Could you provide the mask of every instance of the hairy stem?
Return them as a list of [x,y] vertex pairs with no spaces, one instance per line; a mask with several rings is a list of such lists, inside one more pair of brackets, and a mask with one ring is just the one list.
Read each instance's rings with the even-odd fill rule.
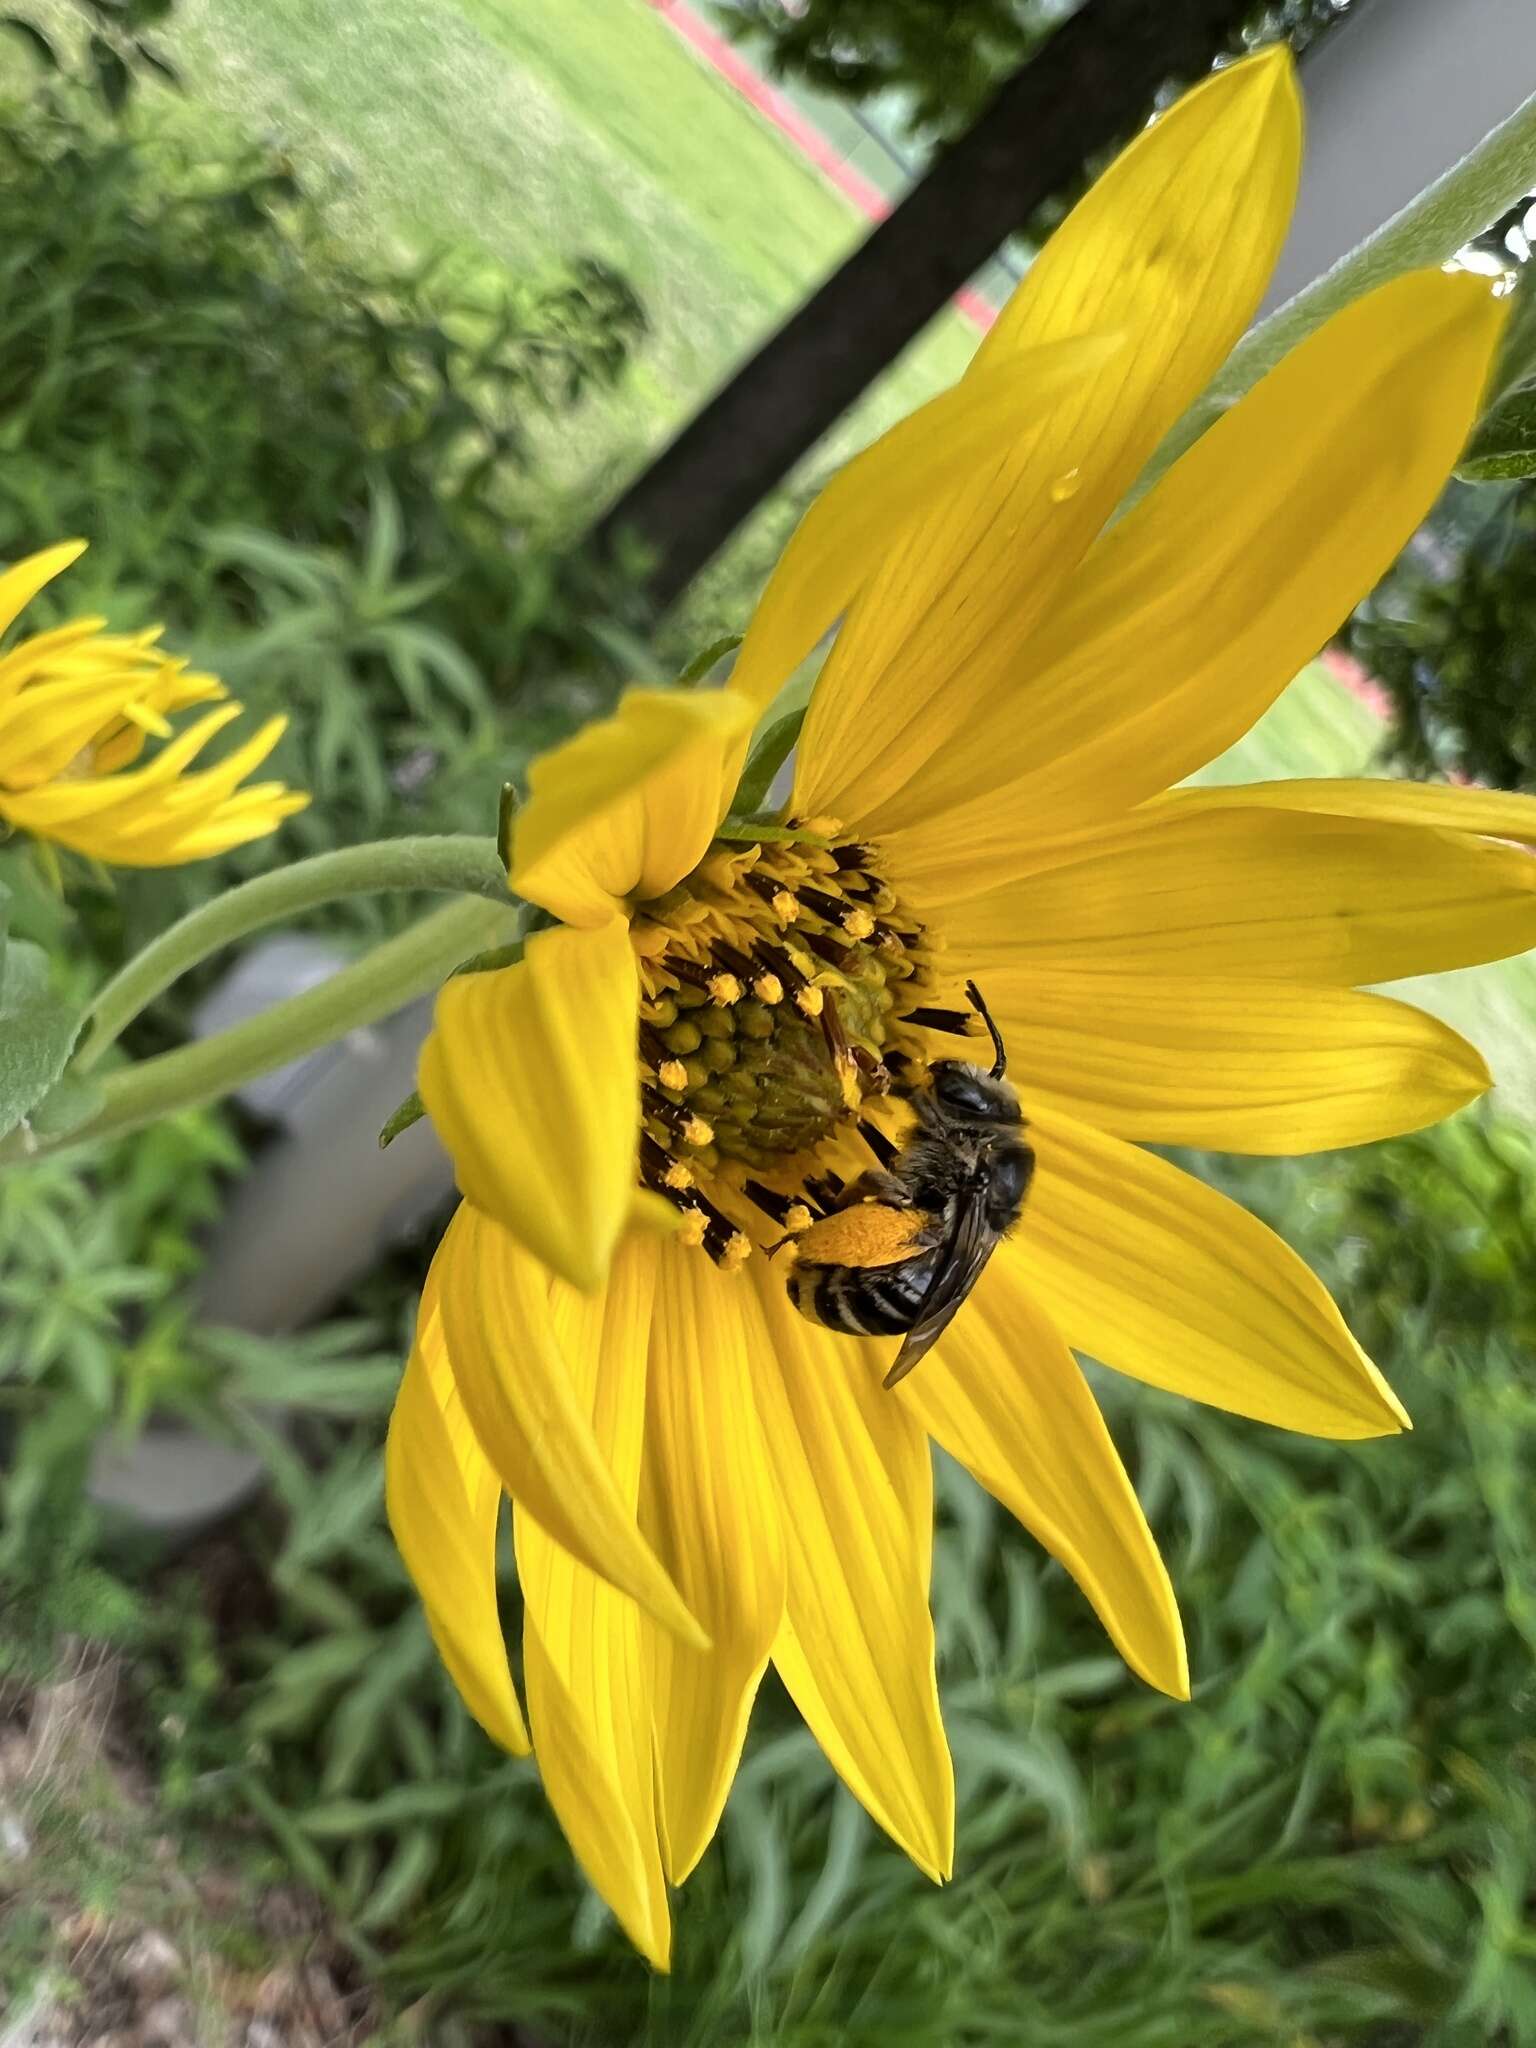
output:
[[278,1004],[238,1026],[112,1074],[101,1083],[101,1104],[88,1121],[55,1138],[14,1136],[0,1144],[0,1160],[36,1159],[85,1142],[132,1131],[165,1115],[218,1099],[247,1081],[374,1022],[437,986],[470,955],[515,939],[519,915],[511,904],[470,898],[443,907],[314,988]]
[[75,1073],[89,1072],[135,1017],[170,984],[215,951],[255,931],[345,896],[399,890],[451,891],[482,895],[507,903],[506,874],[490,836],[406,836],[322,854],[250,880],[184,916],[125,965],[91,1002],[89,1032],[72,1065]]

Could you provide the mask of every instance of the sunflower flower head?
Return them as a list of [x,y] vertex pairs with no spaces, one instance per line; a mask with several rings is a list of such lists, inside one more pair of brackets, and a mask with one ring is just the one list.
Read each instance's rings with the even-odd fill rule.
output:
[[[769,1660],[845,1783],[925,1871],[952,1866],[953,1786],[933,1670],[930,1442],[944,1446],[1066,1567],[1140,1677],[1184,1697],[1189,1673],[1170,1579],[1075,1355],[1261,1421],[1345,1440],[1399,1431],[1408,1419],[1316,1280],[1269,1230],[1146,1144],[1282,1153],[1361,1142],[1433,1122],[1486,1088],[1487,1069],[1453,1031],[1366,986],[1515,953],[1536,942],[1533,800],[1349,781],[1175,789],[1250,726],[1391,562],[1441,487],[1474,419],[1504,313],[1478,278],[1415,273],[1361,298],[1296,349],[1121,518],[1112,517],[1158,444],[1249,324],[1280,245],[1296,188],[1301,123],[1290,59],[1273,51],[1212,76],[1139,137],[1047,245],[962,381],[850,464],[808,511],[764,594],[724,690],[629,693],[614,714],[536,763],[512,841],[511,886],[548,915],[517,965],[456,977],[441,991],[419,1081],[465,1196],[433,1263],[386,1453],[390,1517],[443,1656],[481,1725],[537,1764],[577,1856],[634,1941],[659,1968],[670,1955],[669,1897],[711,1841]],[[976,1267],[919,1369],[888,1391],[905,1281],[856,1292],[838,1329],[792,1280],[797,1247],[834,1222],[850,1268],[906,1271],[886,1168],[911,1156],[915,1116],[944,1061],[980,1064],[973,985],[994,1013],[1036,1162],[1021,1222]],[[801,731],[786,811],[757,822],[731,814],[750,735],[785,677],[841,616]],[[521,1594],[524,1716],[498,1622],[494,1554],[503,1497],[510,1496]]]
[[[103,619],[88,617],[21,639],[0,657],[0,819],[12,828],[105,863],[155,867],[199,859],[269,833],[309,800],[275,782],[248,784],[246,779],[275,748],[287,721],[275,717],[213,768],[192,766],[212,738],[242,713],[215,677],[193,671],[160,648],[158,627],[128,635],[107,632]],[[85,551],[83,542],[66,542],[28,557],[0,576],[0,633],[8,629],[34,595]],[[197,704],[214,706],[177,734],[170,721]],[[150,740],[164,742],[145,764],[140,760]]]

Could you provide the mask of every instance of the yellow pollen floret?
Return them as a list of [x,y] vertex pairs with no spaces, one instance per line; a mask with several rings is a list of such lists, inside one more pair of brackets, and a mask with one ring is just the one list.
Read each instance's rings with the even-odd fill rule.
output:
[[707,1219],[703,1211],[691,1208],[683,1212],[677,1238],[685,1245],[691,1248],[702,1246],[707,1228]]
[[730,1007],[740,1001],[743,993],[742,983],[737,976],[727,971],[712,975],[708,983],[708,992],[712,1001],[720,1007]]
[[687,1073],[683,1062],[675,1057],[663,1061],[658,1069],[657,1078],[663,1087],[680,1093],[687,1085]]
[[751,1256],[752,1242],[744,1232],[736,1231],[728,1240],[717,1262],[722,1270],[731,1271],[739,1269]]
[[807,986],[796,993],[794,1000],[796,1005],[806,1017],[814,1019],[821,1016],[824,1006],[824,992],[820,987]]
[[854,907],[844,913],[840,921],[842,929],[851,940],[860,941],[872,936],[875,928],[875,919],[868,910],[862,907]]
[[663,1184],[676,1191],[686,1191],[695,1187],[695,1177],[690,1168],[682,1161],[672,1160],[662,1174]]
[[765,972],[757,977],[753,984],[753,992],[761,1001],[770,1006],[775,1005],[782,1001],[784,992],[782,982],[776,974]]
[[814,1219],[811,1211],[807,1205],[796,1201],[790,1205],[784,1216],[784,1230],[790,1234],[799,1234],[809,1229]]
[[707,1120],[695,1113],[690,1115],[681,1127],[681,1134],[685,1143],[698,1148],[706,1147],[713,1142],[714,1134],[713,1128]]

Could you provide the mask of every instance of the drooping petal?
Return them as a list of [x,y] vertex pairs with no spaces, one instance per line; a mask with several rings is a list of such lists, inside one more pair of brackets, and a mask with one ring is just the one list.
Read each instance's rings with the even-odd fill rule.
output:
[[[476,1437],[506,1491],[556,1540],[592,1570],[640,1604],[662,1627],[701,1647],[706,1639],[688,1605],[642,1532],[595,1437],[592,1420],[572,1385],[572,1369],[551,1314],[549,1273],[502,1229],[467,1203],[457,1210],[433,1263],[440,1272],[442,1324],[451,1370]],[[633,1330],[615,1373],[632,1370],[646,1339],[644,1330]]]
[[[639,1612],[632,1601],[590,1571],[520,1507],[515,1516],[518,1569],[525,1604],[524,1667],[529,1714],[545,1791],[584,1870],[632,1939],[659,1970],[669,1966],[671,1930],[657,1828],[650,1712],[642,1660]],[[603,1296],[585,1296],[557,1284],[550,1303],[554,1331],[570,1370],[572,1394],[588,1418],[621,1500],[631,1512],[636,1508],[644,1429],[646,1360],[643,1336],[653,1316],[656,1241],[636,1232],[621,1244]]]
[[47,583],[85,554],[88,543],[75,539],[57,543],[22,559],[0,575],[0,634],[9,629],[21,612]]
[[800,1711],[840,1775],[873,1816],[931,1878],[947,1878],[953,1865],[954,1778],[938,1705],[928,1596],[933,1511],[931,1461],[924,1430],[879,1384],[889,1361],[880,1347],[831,1336],[802,1319],[788,1303],[781,1274],[753,1262],[767,1351],[755,1381],[763,1437],[780,1504],[787,1565],[785,1621],[773,1658]]
[[612,919],[624,899],[654,897],[677,884],[701,859],[729,803],[756,710],[737,691],[635,689],[626,693],[613,716],[594,723],[532,764],[529,797],[515,824],[510,881],[514,891],[573,926],[600,925]]
[[1258,1420],[1323,1437],[1349,1439],[1389,1434],[1407,1425],[1407,1417],[1388,1386],[1351,1336],[1325,1289],[1277,1235],[1225,1196],[1159,1158],[1054,1111],[1039,1111],[1030,1120],[1039,1165],[1011,1253],[1030,1293],[1071,1347],[1148,1383]]
[[422,1099],[454,1163],[459,1190],[564,1278],[588,1290],[600,1285],[625,1222],[636,1181],[640,1089],[634,1049],[639,980],[626,924],[613,918],[606,926],[587,930],[551,929],[530,936],[522,961],[510,967],[455,976],[442,987],[418,1072]]
[[647,1438],[641,1488],[641,1525],[711,1639],[711,1649],[700,1653],[642,1619],[641,1632],[654,1725],[663,1859],[670,1881],[683,1883],[712,1838],[740,1756],[750,1710],[785,1608],[784,1540],[753,1393],[758,1332],[749,1280],[717,1272],[695,1249],[664,1241],[657,1246],[658,1276],[647,1389]]
[[0,789],[0,816],[14,827],[112,865],[152,867],[182,863],[270,833],[287,816],[306,806],[310,799],[278,783],[238,786],[276,747],[287,723],[281,716],[265,722],[249,739],[213,767],[190,770],[188,765],[221,728],[241,713],[239,704],[227,704],[211,712],[164,745],[146,765],[130,770],[58,780],[23,790]]
[[1168,798],[1060,853],[1058,865],[945,909],[947,943],[993,1002],[1017,1015],[1027,1008],[1031,974],[1043,966],[1207,978],[1220,976],[1350,987],[1477,964],[1524,951],[1536,942],[1536,862],[1522,849],[1422,827],[1248,805],[1225,789]]
[[936,500],[955,491],[1083,377],[1123,346],[1117,335],[1056,341],[1037,348],[1021,348],[977,369],[902,420],[845,465],[818,494],[790,539],[757,605],[731,675],[731,687],[764,709],[777,689],[871,578],[884,555]]
[[1027,1105],[1051,1105],[1120,1138],[1238,1152],[1287,1155],[1359,1144],[1425,1127],[1476,1099],[1492,1082],[1480,1054],[1448,1026],[1402,1002],[1348,990],[1259,981],[1039,967],[1029,974],[1027,1001],[1013,982],[1007,990],[1013,1009],[988,988],[1008,1048],[1009,1071]]
[[1096,817],[1110,817],[1171,786],[1241,737],[1387,569],[1437,496],[1470,430],[1507,311],[1478,276],[1433,271],[1410,274],[1357,301],[1301,345],[1198,442],[1143,502],[1097,542],[976,733],[974,794],[951,810],[932,810],[892,842],[891,854],[932,888],[965,893],[1028,868],[1033,848]]
[[1289,59],[1274,50],[1213,75],[1139,136],[1051,239],[993,330],[974,375],[989,371],[1012,351],[1089,334],[1120,334],[1126,345],[1068,392],[1040,425],[1023,431],[894,548],[851,611],[817,687],[803,733],[794,802],[800,815],[830,814],[873,831],[895,827],[972,794],[985,753],[977,716],[1007,685],[1062,585],[1167,430],[1206,383],[1252,316],[1278,251],[1293,201],[1299,156],[1300,111]]
[[1181,1625],[1169,1576],[1095,1401],[1061,1336],[1031,1294],[1013,1241],[995,1252],[974,1292],[933,1353],[898,1387],[897,1398],[1066,1568],[1084,1591],[1127,1663],[1152,1685],[1180,1699],[1189,1697],[1188,1671]]
[[385,1454],[385,1498],[391,1530],[424,1607],[433,1640],[470,1713],[494,1740],[516,1755],[526,1755],[531,1747],[508,1665],[497,1603],[495,1553],[502,1488],[471,1427],[449,1368],[439,1312],[439,1276],[435,1265],[424,1291],[415,1343],[392,1412]]

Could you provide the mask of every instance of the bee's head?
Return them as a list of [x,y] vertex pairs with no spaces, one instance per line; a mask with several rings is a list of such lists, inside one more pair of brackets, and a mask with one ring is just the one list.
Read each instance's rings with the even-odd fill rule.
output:
[[930,1085],[934,1096],[941,1107],[956,1117],[975,1122],[1006,1124],[1018,1124],[1021,1120],[1018,1098],[1012,1086],[999,1076],[972,1064],[956,1060],[934,1062],[929,1071]]

